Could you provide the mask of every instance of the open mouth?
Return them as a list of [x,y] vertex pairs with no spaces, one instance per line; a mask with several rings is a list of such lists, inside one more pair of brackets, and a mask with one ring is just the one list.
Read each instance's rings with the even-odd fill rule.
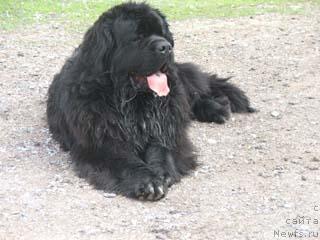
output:
[[139,83],[143,82],[147,82],[148,87],[159,96],[166,96],[168,95],[170,91],[167,78],[168,66],[167,64],[163,64],[160,69],[156,71],[151,73],[147,73],[146,75],[141,75],[133,73],[131,73],[131,75],[135,81]]
[[131,72],[131,74],[130,74],[135,80],[141,82],[139,81],[147,80],[147,77],[160,72],[160,73],[167,74],[168,70],[168,66],[167,63],[163,64],[159,69],[159,70],[152,72],[147,72],[146,74],[142,75],[135,72]]

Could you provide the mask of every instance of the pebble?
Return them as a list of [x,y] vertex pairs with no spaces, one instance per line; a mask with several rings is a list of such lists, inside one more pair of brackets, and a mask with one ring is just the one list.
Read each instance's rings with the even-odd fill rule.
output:
[[96,235],[101,232],[101,230],[94,227],[92,227],[88,226],[83,229],[78,230],[79,233],[85,235],[92,235],[90,236]]
[[307,166],[306,168],[310,170],[310,171],[314,171],[319,170],[319,168],[314,166]]
[[278,207],[284,207],[282,208],[290,209],[292,206],[292,204],[286,203],[283,204]]
[[269,199],[270,203],[271,202],[277,201],[277,198],[273,196],[272,195]]
[[216,144],[217,142],[217,141],[211,138],[210,138],[207,140],[209,144]]
[[113,198],[117,196],[115,193],[105,193],[102,195],[106,198]]
[[4,119],[7,119],[9,114],[9,107],[5,106],[4,103],[0,102],[1,106],[0,104],[0,117]]
[[260,172],[259,171],[258,176],[265,178],[270,178],[271,176],[271,175],[266,173]]
[[280,118],[281,116],[279,112],[277,111],[272,111],[271,114],[272,117],[276,118]]

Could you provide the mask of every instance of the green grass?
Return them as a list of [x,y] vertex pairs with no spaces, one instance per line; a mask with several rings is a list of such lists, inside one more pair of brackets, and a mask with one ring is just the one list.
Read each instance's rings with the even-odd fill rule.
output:
[[[85,26],[91,23],[103,12],[112,6],[124,1],[117,0],[0,0],[0,28],[5,29],[10,29],[35,23],[44,23],[52,20],[62,22],[76,26]],[[313,4],[320,4],[320,0],[311,0],[309,1],[297,0],[209,0],[151,0],[147,2],[160,9],[167,15],[170,20],[175,20],[184,19],[192,17],[232,17],[248,15],[252,15],[269,12],[294,13],[300,13],[304,12],[304,3]]]

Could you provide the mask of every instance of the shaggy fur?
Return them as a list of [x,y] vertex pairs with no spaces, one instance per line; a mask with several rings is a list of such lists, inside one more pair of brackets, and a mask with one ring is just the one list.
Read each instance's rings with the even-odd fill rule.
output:
[[[104,13],[86,33],[82,42],[55,77],[49,89],[47,105],[47,117],[50,130],[54,139],[58,141],[63,149],[70,152],[78,173],[97,188],[122,194],[126,196],[147,200],[157,200],[165,196],[169,187],[197,166],[192,144],[187,137],[187,127],[192,119],[207,122],[223,123],[229,116],[230,112],[253,112],[248,99],[241,90],[224,79],[202,72],[195,65],[188,63],[175,63],[172,51],[174,41],[165,18],[159,11],[144,4],[126,3],[115,7]],[[160,97],[148,87],[145,77],[160,70],[167,76],[170,94]]]

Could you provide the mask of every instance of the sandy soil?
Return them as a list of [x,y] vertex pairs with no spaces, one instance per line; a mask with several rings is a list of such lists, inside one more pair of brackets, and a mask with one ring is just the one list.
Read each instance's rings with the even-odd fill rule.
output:
[[[308,16],[283,16],[274,14],[236,19],[210,20],[195,20],[171,23],[176,40],[176,56],[179,61],[192,61],[202,65],[203,69],[225,76],[234,75],[233,81],[246,90],[258,112],[252,115],[234,115],[228,123],[224,125],[194,123],[190,129],[190,136],[197,147],[201,166],[194,174],[173,187],[166,198],[156,203],[144,203],[96,190],[74,175],[68,155],[60,151],[58,146],[50,137],[45,119],[46,92],[54,74],[59,70],[65,59],[81,39],[83,33],[71,33],[58,24],[27,26],[20,31],[0,32],[0,239],[198,239],[239,240],[288,239],[288,231],[306,234],[304,239],[320,239],[320,76],[320,15],[318,10]],[[295,222],[298,217],[304,217],[305,221]]]

